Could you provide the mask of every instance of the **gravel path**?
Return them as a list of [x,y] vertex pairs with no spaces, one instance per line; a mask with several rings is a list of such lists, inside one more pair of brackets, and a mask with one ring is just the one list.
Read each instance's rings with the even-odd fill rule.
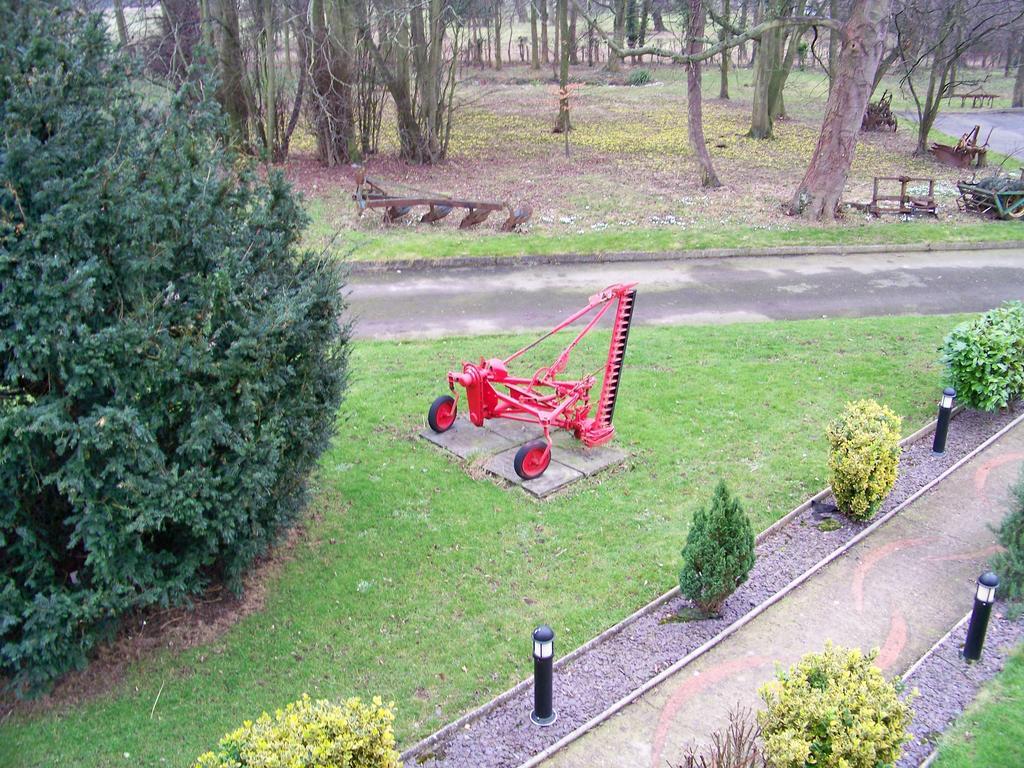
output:
[[[671,619],[690,603],[679,595],[636,619],[622,630],[556,670],[554,696],[558,719],[551,727],[538,728],[529,721],[533,695],[532,686],[419,753],[403,755],[406,760],[422,766],[453,768],[512,768],[563,737],[725,629],[869,525],[831,516],[832,500],[828,497],[764,540],[757,548],[757,562],[748,580],[727,600],[720,618],[682,623]],[[960,412],[952,423],[944,456],[933,456],[928,436],[903,451],[897,484],[877,514],[884,515],[1020,414],[1019,408],[999,413]],[[818,528],[827,517],[842,525],[831,532]]]
[[912,703],[915,714],[910,730],[914,738],[905,748],[896,768],[917,768],[933,750],[940,734],[948,728],[974,698],[981,685],[1002,670],[1009,654],[1017,643],[1024,641],[1024,618],[1011,621],[1000,615],[1002,606],[997,605],[990,622],[981,661],[967,665],[959,654],[966,636],[967,624],[961,626],[940,644],[905,681],[908,695],[916,688],[920,694]]

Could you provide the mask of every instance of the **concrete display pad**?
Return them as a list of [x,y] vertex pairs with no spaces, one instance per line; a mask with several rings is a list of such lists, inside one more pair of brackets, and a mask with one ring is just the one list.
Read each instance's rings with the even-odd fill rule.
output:
[[427,428],[420,433],[421,437],[462,459],[481,461],[483,469],[492,475],[522,488],[536,498],[543,499],[581,479],[622,463],[628,456],[627,452],[613,445],[588,449],[567,433],[559,431],[553,434],[553,453],[548,469],[539,477],[525,482],[516,474],[513,463],[515,455],[521,445],[542,437],[540,427],[500,419],[486,422],[483,427],[476,427],[463,417],[458,417],[452,427],[440,435]]
[[458,417],[450,429],[440,435],[427,427],[420,433],[421,437],[463,459],[468,459],[492,455],[513,446],[514,442],[492,430],[476,427],[466,419]]

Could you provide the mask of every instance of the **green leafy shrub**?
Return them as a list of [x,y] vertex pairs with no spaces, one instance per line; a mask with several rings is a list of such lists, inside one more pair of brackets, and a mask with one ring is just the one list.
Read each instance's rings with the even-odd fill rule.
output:
[[902,420],[890,409],[869,399],[848,403],[842,414],[828,425],[826,434],[829,446],[828,465],[831,485],[838,509],[852,518],[860,520],[869,519],[876,511],[895,483],[901,450],[899,443]]
[[200,755],[193,768],[261,768],[273,766],[302,768],[400,768],[399,754],[395,748],[392,710],[376,696],[368,706],[358,698],[351,698],[339,706],[325,700],[313,701],[306,694],[300,700],[287,705],[284,710],[277,710],[273,718],[265,712],[255,721],[248,721],[240,728],[226,735],[219,743],[217,749]]
[[1000,595],[1015,603],[1024,602],[1024,470],[1012,490],[1009,513],[1003,518],[998,533],[998,539],[1004,550],[993,559],[993,569],[998,575],[1000,579],[999,591]]
[[1014,399],[1024,395],[1024,303],[1013,301],[991,310],[975,319],[958,325],[945,339],[942,350],[942,361],[946,367],[949,384],[956,389],[958,400],[969,407],[989,411],[1005,407]]
[[697,509],[682,552],[684,563],[680,576],[680,588],[682,593],[706,613],[715,613],[721,604],[747,577],[755,562],[755,537],[752,526],[738,499],[731,495],[723,481],[719,481],[709,507]]
[[69,7],[29,1],[0,5],[0,430],[0,672],[21,692],[44,686],[70,668],[84,664],[95,643],[131,608],[179,603],[217,579],[237,588],[242,571],[295,517],[303,500],[305,479],[329,439],[345,382],[347,329],[339,326],[341,278],[335,265],[297,248],[305,215],[277,172],[262,177],[246,162],[226,152],[217,140],[224,123],[195,78],[167,104],[145,108],[130,85],[128,64],[112,51],[103,17],[84,15]]
[[632,86],[642,86],[650,83],[652,79],[651,73],[648,69],[640,68],[631,71],[627,78],[627,85]]
[[859,649],[849,650],[828,643],[823,653],[808,653],[796,664],[759,690],[766,707],[758,715],[768,761],[775,768],[874,768],[895,764],[909,735],[907,730],[913,715],[910,706],[899,697],[899,681],[889,682],[873,664],[877,650],[865,655]]

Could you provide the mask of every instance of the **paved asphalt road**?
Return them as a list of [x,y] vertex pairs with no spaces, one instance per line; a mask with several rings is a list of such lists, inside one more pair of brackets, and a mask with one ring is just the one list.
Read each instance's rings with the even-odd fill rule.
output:
[[[976,110],[964,112],[953,112],[941,111],[936,119],[934,127],[950,136],[957,137],[970,130],[976,125],[980,125],[979,141],[984,142],[990,131],[989,146],[994,151],[1024,160],[1024,108],[1014,110]],[[916,117],[910,116],[912,120]]]
[[635,322],[647,324],[706,324],[842,316],[850,317],[901,314],[932,314],[984,310],[1008,299],[1024,299],[1024,249],[933,253],[741,258],[513,268],[448,269],[352,275],[350,305],[357,318],[356,335],[365,338],[416,338],[546,329],[585,304],[586,298],[612,282],[639,281]]

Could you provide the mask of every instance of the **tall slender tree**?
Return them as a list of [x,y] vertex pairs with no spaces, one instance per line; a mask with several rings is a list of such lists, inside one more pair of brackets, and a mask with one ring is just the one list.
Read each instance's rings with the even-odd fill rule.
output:
[[568,0],[556,0],[556,22],[560,31],[559,74],[559,110],[554,131],[558,133],[567,133],[571,128],[569,110],[569,101],[568,84],[571,40],[568,31]]
[[[702,114],[702,63],[697,60],[691,60],[686,63],[687,71],[688,126],[689,139],[699,165],[701,185],[706,188],[720,188],[721,183],[714,169],[703,131]],[[688,0],[687,37],[687,51],[692,57],[700,54],[704,47],[705,12],[702,0]]]
[[849,19],[843,26],[835,80],[827,101],[822,129],[809,166],[788,208],[792,214],[815,220],[834,218],[854,157],[860,126],[870,95],[873,78],[881,56],[889,23],[892,0],[855,0]]

